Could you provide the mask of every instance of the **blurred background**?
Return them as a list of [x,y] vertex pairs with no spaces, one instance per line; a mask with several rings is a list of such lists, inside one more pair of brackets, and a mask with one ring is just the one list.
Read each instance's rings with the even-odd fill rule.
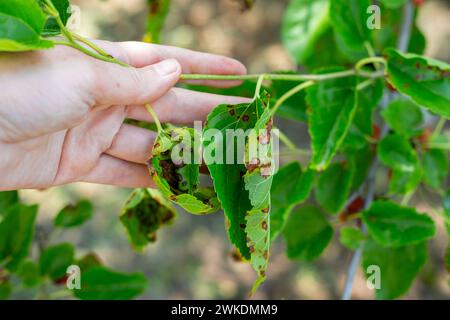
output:
[[[81,228],[67,231],[54,239],[59,242],[68,241],[77,246],[79,255],[94,250],[106,265],[118,270],[143,272],[148,276],[149,286],[142,299],[222,299],[245,298],[254,280],[254,273],[249,265],[233,261],[232,249],[227,238],[222,213],[199,217],[180,212],[175,224],[158,231],[158,242],[149,246],[143,254],[133,252],[123,227],[119,222],[120,209],[131,190],[86,184],[74,184],[42,191],[22,191],[21,195],[26,202],[41,204],[38,222],[43,230],[51,230],[51,220],[65,204],[84,198],[94,200],[95,217]],[[243,62],[253,73],[296,68],[282,46],[280,39],[280,27],[282,15],[289,0],[257,0],[252,10],[244,12],[236,0],[172,0],[172,5],[161,40],[166,44],[235,57]],[[284,245],[280,237],[273,246],[267,281],[260,289],[254,298],[282,299],[336,299],[340,297],[345,279],[346,272],[352,253],[340,245],[336,233],[334,240],[321,258],[312,263],[289,261],[284,254]],[[81,8],[81,29],[76,32],[88,37],[118,41],[142,39],[145,30],[146,10],[145,0],[71,0]],[[438,236],[430,242],[430,259],[405,299],[450,299],[448,276],[443,259],[446,250],[447,240],[443,226],[439,225]],[[427,55],[450,62],[450,1],[425,1],[419,16],[419,24],[427,39]],[[307,132],[304,127],[279,119],[277,125],[282,129],[300,146],[308,146]],[[428,194],[418,193],[412,201],[422,211],[432,214],[438,204]],[[363,275],[359,272],[354,287],[354,297],[358,299],[372,299],[372,292],[366,287]]]

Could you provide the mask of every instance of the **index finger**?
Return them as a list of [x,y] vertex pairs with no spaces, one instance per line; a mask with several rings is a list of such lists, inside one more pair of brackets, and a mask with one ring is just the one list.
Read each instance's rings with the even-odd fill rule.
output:
[[[247,73],[246,67],[240,62],[234,59],[218,55],[194,51],[188,49],[140,42],[120,42],[96,41],[97,44],[116,58],[137,68],[145,67],[149,65],[154,64],[166,59],[175,59],[181,64],[183,73],[188,74],[206,74],[229,75],[243,75]],[[240,81],[197,80],[188,82],[197,84],[218,87],[229,87],[239,85]]]

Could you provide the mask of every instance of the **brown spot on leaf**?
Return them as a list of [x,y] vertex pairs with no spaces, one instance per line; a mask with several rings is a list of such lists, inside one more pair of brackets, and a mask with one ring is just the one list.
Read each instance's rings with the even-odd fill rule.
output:
[[263,230],[267,230],[268,228],[267,221],[262,221],[261,226]]
[[255,249],[253,245],[252,244],[249,248],[250,253],[254,253],[255,251]]
[[248,122],[250,118],[249,115],[246,114],[242,116],[242,121],[247,122]]
[[241,229],[245,229],[246,228],[246,224],[242,223],[241,222],[240,227]]

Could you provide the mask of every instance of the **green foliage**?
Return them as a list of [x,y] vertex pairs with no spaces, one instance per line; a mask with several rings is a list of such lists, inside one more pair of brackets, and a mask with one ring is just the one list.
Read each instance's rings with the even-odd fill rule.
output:
[[[404,294],[409,288],[419,272],[424,265],[427,259],[427,242],[418,243],[420,244],[398,247],[385,247],[381,246],[374,241],[368,241],[365,246],[363,253],[363,259],[362,263],[364,270],[368,270],[368,266],[379,266],[381,273],[381,279],[380,289],[375,289],[375,295],[377,299],[394,299]],[[366,276],[370,275],[366,273]]]
[[79,226],[92,217],[93,211],[93,207],[91,203],[87,200],[83,200],[75,205],[68,205],[62,209],[54,219],[54,227],[61,227],[68,228],[75,227]]
[[393,247],[415,244],[431,238],[435,235],[436,231],[433,220],[428,216],[424,214],[420,214],[414,209],[400,206],[390,201],[384,201],[378,200],[367,210],[362,213],[362,218],[367,227],[370,234],[380,245]]
[[283,229],[286,223],[288,217],[295,206],[305,201],[309,196],[313,186],[314,178],[314,172],[310,170],[303,171],[299,163],[297,162],[291,162],[278,170],[273,179],[271,190],[271,202],[270,237],[273,242]]
[[73,263],[74,259],[75,252],[75,248],[71,244],[67,243],[60,244],[48,247],[43,251],[40,257],[39,262],[41,275],[49,276],[53,280],[57,280],[65,276],[67,268]]
[[322,253],[329,243],[333,234],[333,229],[320,209],[311,205],[305,205],[293,213],[292,213],[283,232],[287,245],[287,256],[292,259],[299,259],[309,261],[315,259]]
[[17,269],[24,258],[26,258],[29,253],[30,248],[34,233],[34,226],[38,208],[37,206],[28,206],[18,203],[8,208],[0,225],[0,262],[3,262],[6,266],[6,268],[13,271]]
[[345,203],[349,196],[353,180],[353,167],[347,163],[334,163],[327,168],[319,177],[315,193],[317,202],[329,212],[335,214],[341,211],[344,207]]
[[122,214],[120,220],[127,230],[129,236],[134,248],[140,252],[148,243],[156,241],[156,231],[162,226],[172,223],[176,215],[175,209],[168,200],[167,201],[157,189],[136,189],[130,196],[122,210]]
[[[374,292],[379,299],[395,299],[406,292],[427,260],[427,242],[437,232],[432,218],[406,205],[416,190],[424,185],[437,197],[442,198],[445,224],[450,235],[450,194],[448,190],[449,160],[448,139],[441,131],[450,115],[450,65],[422,56],[426,39],[413,22],[407,53],[387,48],[396,46],[408,10],[403,10],[407,0],[381,0],[383,29],[373,30],[367,27],[370,0],[291,0],[283,18],[282,39],[284,46],[302,71],[315,69],[314,74],[299,74],[295,70],[263,75],[229,76],[229,80],[243,79],[242,85],[232,88],[212,88],[183,84],[188,89],[236,96],[255,97],[251,103],[217,106],[210,112],[203,133],[188,127],[177,128],[170,124],[161,125],[149,106],[155,124],[132,123],[158,132],[149,163],[149,172],[158,189],[135,189],[122,210],[120,219],[127,232],[133,247],[139,251],[155,240],[159,228],[172,222],[176,214],[174,203],[192,214],[203,215],[223,209],[229,238],[243,260],[250,263],[257,275],[252,294],[268,276],[270,245],[279,234],[283,234],[289,258],[310,261],[319,257],[331,241],[335,227],[339,228],[340,242],[349,250],[363,250],[363,267],[378,266],[381,272],[381,287]],[[67,243],[53,243],[53,234],[35,235],[37,207],[22,204],[16,191],[0,192],[0,299],[14,297],[13,279],[46,297],[46,281],[64,283],[68,265],[78,265],[82,273],[82,289],[71,292],[79,299],[132,299],[144,292],[148,284],[143,274],[125,274],[108,269],[94,251],[77,258],[75,247]],[[103,61],[124,65],[85,39],[71,33],[65,26],[70,16],[68,0],[9,0],[0,3],[0,52],[39,50],[65,44]],[[304,170],[298,161],[286,164],[275,173],[272,127],[274,118],[282,117],[308,125],[312,153]],[[86,199],[73,206],[66,206],[55,217],[53,225],[60,232],[80,226],[93,216],[93,207]],[[145,41],[159,43],[161,30],[170,6],[170,0],[148,0],[149,8]],[[436,128],[431,128],[427,120],[432,114],[443,117]],[[183,75],[183,79],[209,80],[216,75]],[[282,138],[293,154],[309,154]],[[229,136],[226,129],[243,130],[243,136]],[[202,186],[205,176],[209,173],[213,186]],[[30,253],[34,238],[39,261]],[[250,8],[254,1],[243,0],[244,8]],[[260,152],[255,158],[251,152],[254,144]],[[324,212],[335,215],[331,224]],[[386,172],[380,165],[387,167],[386,181],[379,177]],[[307,205],[294,209],[308,200]],[[255,82],[258,78],[258,87],[255,93]],[[221,74],[219,81],[228,78]],[[279,157],[285,162],[282,150]],[[408,19],[418,16],[416,11]]]
[[292,0],[289,5],[284,16],[282,30],[282,38],[284,46],[299,65],[303,64],[306,60],[316,53],[315,46],[318,39],[322,36],[329,26],[329,0]]
[[[311,168],[321,171],[327,168],[332,159],[340,147],[354,117],[356,109],[356,77],[347,77],[347,78],[327,80],[307,89],[307,101],[311,108],[309,112],[309,127],[312,143],[313,157],[311,161]],[[340,71],[337,69],[331,69],[327,71]]]
[[427,108],[431,111],[446,118],[450,118],[450,65],[440,61],[435,60],[414,54],[402,54],[392,49],[387,50],[388,62],[388,81],[401,93],[410,97],[419,105]]
[[81,300],[124,300],[134,298],[143,293],[147,287],[147,279],[143,274],[139,273],[127,274],[116,272],[101,266],[93,266],[83,273],[83,283],[81,289],[74,291],[74,295]]
[[343,245],[350,250],[355,250],[359,248],[361,244],[365,239],[364,235],[362,234],[361,230],[353,227],[349,227],[345,226],[340,229],[340,241],[342,245]]

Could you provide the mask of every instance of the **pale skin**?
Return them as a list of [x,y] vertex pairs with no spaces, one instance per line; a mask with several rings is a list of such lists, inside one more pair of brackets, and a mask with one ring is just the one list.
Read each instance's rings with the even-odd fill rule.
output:
[[[126,67],[93,59],[71,48],[59,47],[47,51],[9,54],[0,53],[0,190],[8,190],[30,188],[43,188],[75,182],[85,182],[114,185],[124,187],[153,187],[146,164],[151,155],[151,150],[156,137],[154,132],[124,123],[126,118],[151,122],[151,118],[144,105],[150,103],[161,121],[181,125],[190,125],[196,120],[204,120],[212,108],[221,103],[233,104],[244,102],[248,99],[202,93],[174,87],[178,83],[181,73],[240,75],[247,73],[245,67],[239,62],[229,58],[172,47],[153,45],[135,42],[117,43],[97,41],[97,44],[116,58],[132,66]],[[220,87],[236,85],[236,82],[204,81],[199,84]]]

